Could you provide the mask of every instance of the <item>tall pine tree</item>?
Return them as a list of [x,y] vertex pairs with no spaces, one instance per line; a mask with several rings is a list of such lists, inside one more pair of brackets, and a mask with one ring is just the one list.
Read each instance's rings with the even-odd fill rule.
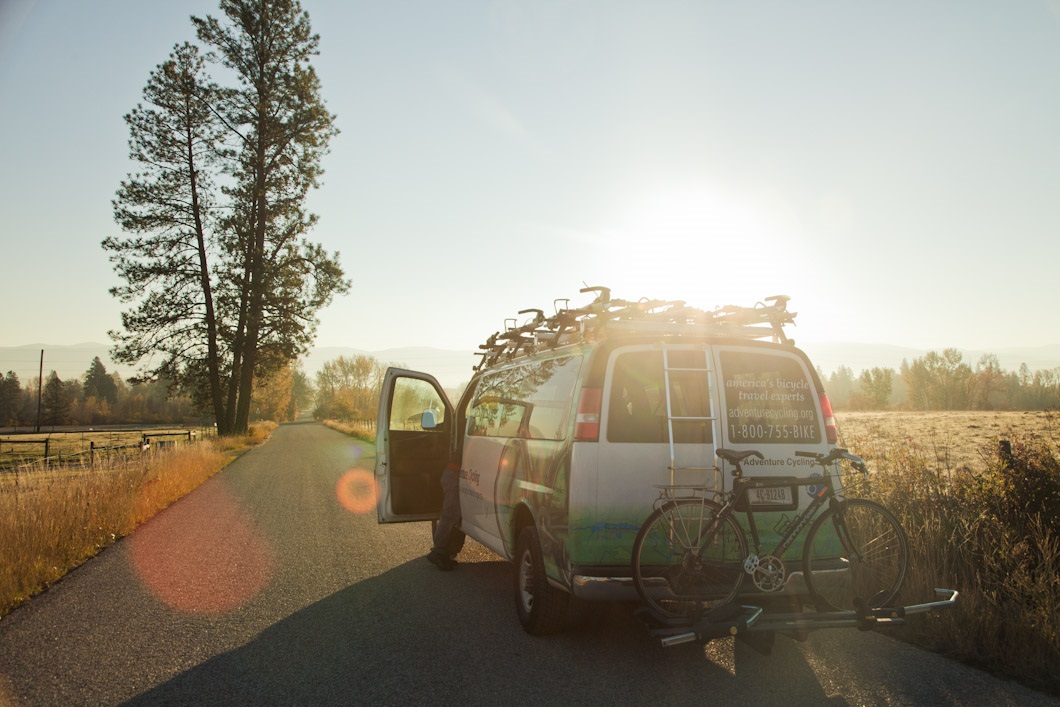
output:
[[337,293],[349,289],[337,258],[304,238],[318,218],[304,210],[308,190],[317,186],[322,171],[321,160],[336,129],[320,95],[320,82],[309,60],[318,53],[319,37],[312,33],[309,18],[296,0],[222,0],[221,7],[229,22],[226,26],[213,17],[192,18],[200,40],[212,48],[225,67],[236,73],[238,86],[227,92],[219,110],[233,134],[238,153],[232,172],[236,185],[227,190],[233,207],[225,229],[226,251],[234,256],[227,272],[233,298],[227,302],[231,323],[231,364],[226,413],[234,430],[244,430],[248,424],[254,378],[269,376],[306,351],[316,330],[315,313]]
[[110,333],[116,344],[114,355],[118,361],[144,364],[141,379],[163,378],[209,391],[208,398],[221,432],[224,419],[221,369],[222,363],[215,298],[213,227],[216,223],[214,173],[220,170],[225,153],[223,129],[212,107],[220,100],[220,89],[205,76],[205,61],[196,47],[188,43],[176,46],[168,60],[153,71],[143,92],[144,102],[124,117],[130,129],[130,156],[143,170],[123,180],[114,203],[115,219],[131,237],[110,237],[102,242],[124,284],[110,290],[120,301],[137,303],[122,314],[123,331]]
[[320,95],[320,83],[308,60],[318,53],[319,38],[311,32],[309,17],[295,0],[221,0],[224,20],[191,18],[200,40],[235,79],[235,86],[219,87],[206,79],[204,62],[195,46],[183,44],[153,74],[144,93],[149,108],[138,107],[128,117],[134,158],[145,170],[123,182],[115,203],[115,218],[136,237],[103,241],[126,284],[113,290],[116,296],[137,306],[123,314],[124,332],[114,333],[117,360],[140,363],[145,377],[178,381],[210,405],[221,433],[241,433],[247,426],[254,383],[283,368],[308,349],[315,334],[317,311],[349,287],[336,255],[305,238],[318,218],[304,210],[306,196],[319,182],[322,158],[336,129]]
[[68,424],[70,417],[70,412],[72,403],[70,394],[65,385],[57,375],[55,371],[51,371],[43,388],[42,397],[42,425],[57,426]]
[[107,371],[99,356],[93,358],[91,365],[84,375],[83,394],[86,398],[90,396],[100,401],[104,401],[110,405],[114,405],[117,400],[117,385],[112,377]]

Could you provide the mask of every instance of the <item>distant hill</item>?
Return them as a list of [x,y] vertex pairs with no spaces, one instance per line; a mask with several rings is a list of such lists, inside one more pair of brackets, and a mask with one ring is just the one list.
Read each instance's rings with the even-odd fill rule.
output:
[[[930,350],[883,345],[839,342],[805,343],[796,341],[798,345],[807,353],[816,366],[826,373],[830,373],[841,366],[846,366],[855,373],[875,367],[899,369],[903,360],[910,362],[925,355]],[[1060,367],[1060,344],[1043,346],[1001,349],[993,351],[960,349],[964,361],[974,368],[984,354],[995,354],[1003,370],[1016,372],[1022,363],[1026,363],[1032,371]],[[949,347],[941,346],[931,350],[940,351]]]
[[[425,372],[433,375],[448,389],[468,382],[479,359],[471,352],[422,347],[397,348],[380,351],[366,351],[345,347],[320,347],[312,349],[303,361],[303,369],[311,378],[328,361],[344,356],[369,355],[383,363]],[[14,371],[24,384],[38,375],[41,351],[44,350],[44,376],[54,369],[61,379],[79,378],[87,371],[94,357],[98,356],[109,371],[128,377],[135,373],[132,367],[116,364],[109,358],[109,346],[95,342],[64,346],[34,344],[12,347],[0,347],[0,372]],[[836,342],[822,343],[798,342],[818,368],[827,374],[842,366],[850,367],[855,374],[872,367],[883,367],[898,370],[903,360],[911,361],[926,354],[926,350],[883,345]],[[974,367],[984,353],[996,354],[1003,369],[1015,372],[1023,362],[1032,370],[1060,368],[1060,344],[1044,346],[983,351],[961,350],[965,361]],[[939,351],[947,347],[943,346],[933,350]]]
[[117,372],[126,378],[134,374],[134,368],[115,365],[110,358],[108,345],[96,343],[82,343],[74,345],[56,345],[34,344],[12,347],[0,347],[0,372],[14,371],[23,384],[36,377],[40,371],[41,353],[43,349],[43,373],[46,378],[53,369],[61,379],[66,380],[81,377],[89,368],[94,358],[99,357],[109,372]]

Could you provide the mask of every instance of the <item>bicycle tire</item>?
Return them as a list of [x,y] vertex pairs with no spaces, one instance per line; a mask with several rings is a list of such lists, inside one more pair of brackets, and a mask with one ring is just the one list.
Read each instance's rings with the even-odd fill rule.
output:
[[638,595],[654,614],[661,619],[684,618],[695,621],[704,612],[731,602],[740,590],[744,578],[743,563],[746,554],[746,536],[731,514],[719,520],[720,505],[707,499],[681,499],[668,502],[651,513],[638,531],[632,550],[632,566],[634,582]]
[[898,593],[908,571],[909,553],[907,536],[894,515],[882,505],[866,499],[847,499],[840,502],[820,515],[808,532],[803,558],[807,588],[822,610],[844,611],[863,607],[876,608],[886,606]]

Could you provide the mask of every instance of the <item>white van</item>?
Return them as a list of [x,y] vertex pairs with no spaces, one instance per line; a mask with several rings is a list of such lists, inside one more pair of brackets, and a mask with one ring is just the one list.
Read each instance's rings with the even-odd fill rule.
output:
[[[729,307],[707,312],[674,302],[612,300],[606,288],[586,288],[599,296],[585,309],[562,309],[548,319],[538,310],[530,323],[493,335],[482,348],[483,359],[455,407],[436,380],[423,372],[388,369],[380,399],[376,473],[379,523],[436,520],[441,507],[440,475],[451,454],[460,460],[460,501],[463,533],[516,564],[515,591],[519,620],[529,633],[544,634],[563,629],[570,606],[578,600],[636,600],[631,571],[631,544],[664,485],[691,484],[726,488],[729,469],[715,454],[717,448],[759,450],[765,457],[742,462],[747,476],[810,476],[812,469],[796,468],[794,451],[830,452],[837,440],[835,421],[817,373],[805,354],[784,335],[783,326],[794,321],[783,296],[751,308]],[[809,496],[784,488],[756,501],[755,507],[792,515]],[[760,519],[763,545],[770,546],[772,521]]]

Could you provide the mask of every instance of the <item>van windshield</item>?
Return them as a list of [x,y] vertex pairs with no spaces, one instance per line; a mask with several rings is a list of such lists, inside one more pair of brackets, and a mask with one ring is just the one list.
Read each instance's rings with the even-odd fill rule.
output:
[[822,439],[816,392],[799,360],[793,356],[745,351],[723,351],[720,356],[728,437],[733,443],[770,444],[819,443]]

